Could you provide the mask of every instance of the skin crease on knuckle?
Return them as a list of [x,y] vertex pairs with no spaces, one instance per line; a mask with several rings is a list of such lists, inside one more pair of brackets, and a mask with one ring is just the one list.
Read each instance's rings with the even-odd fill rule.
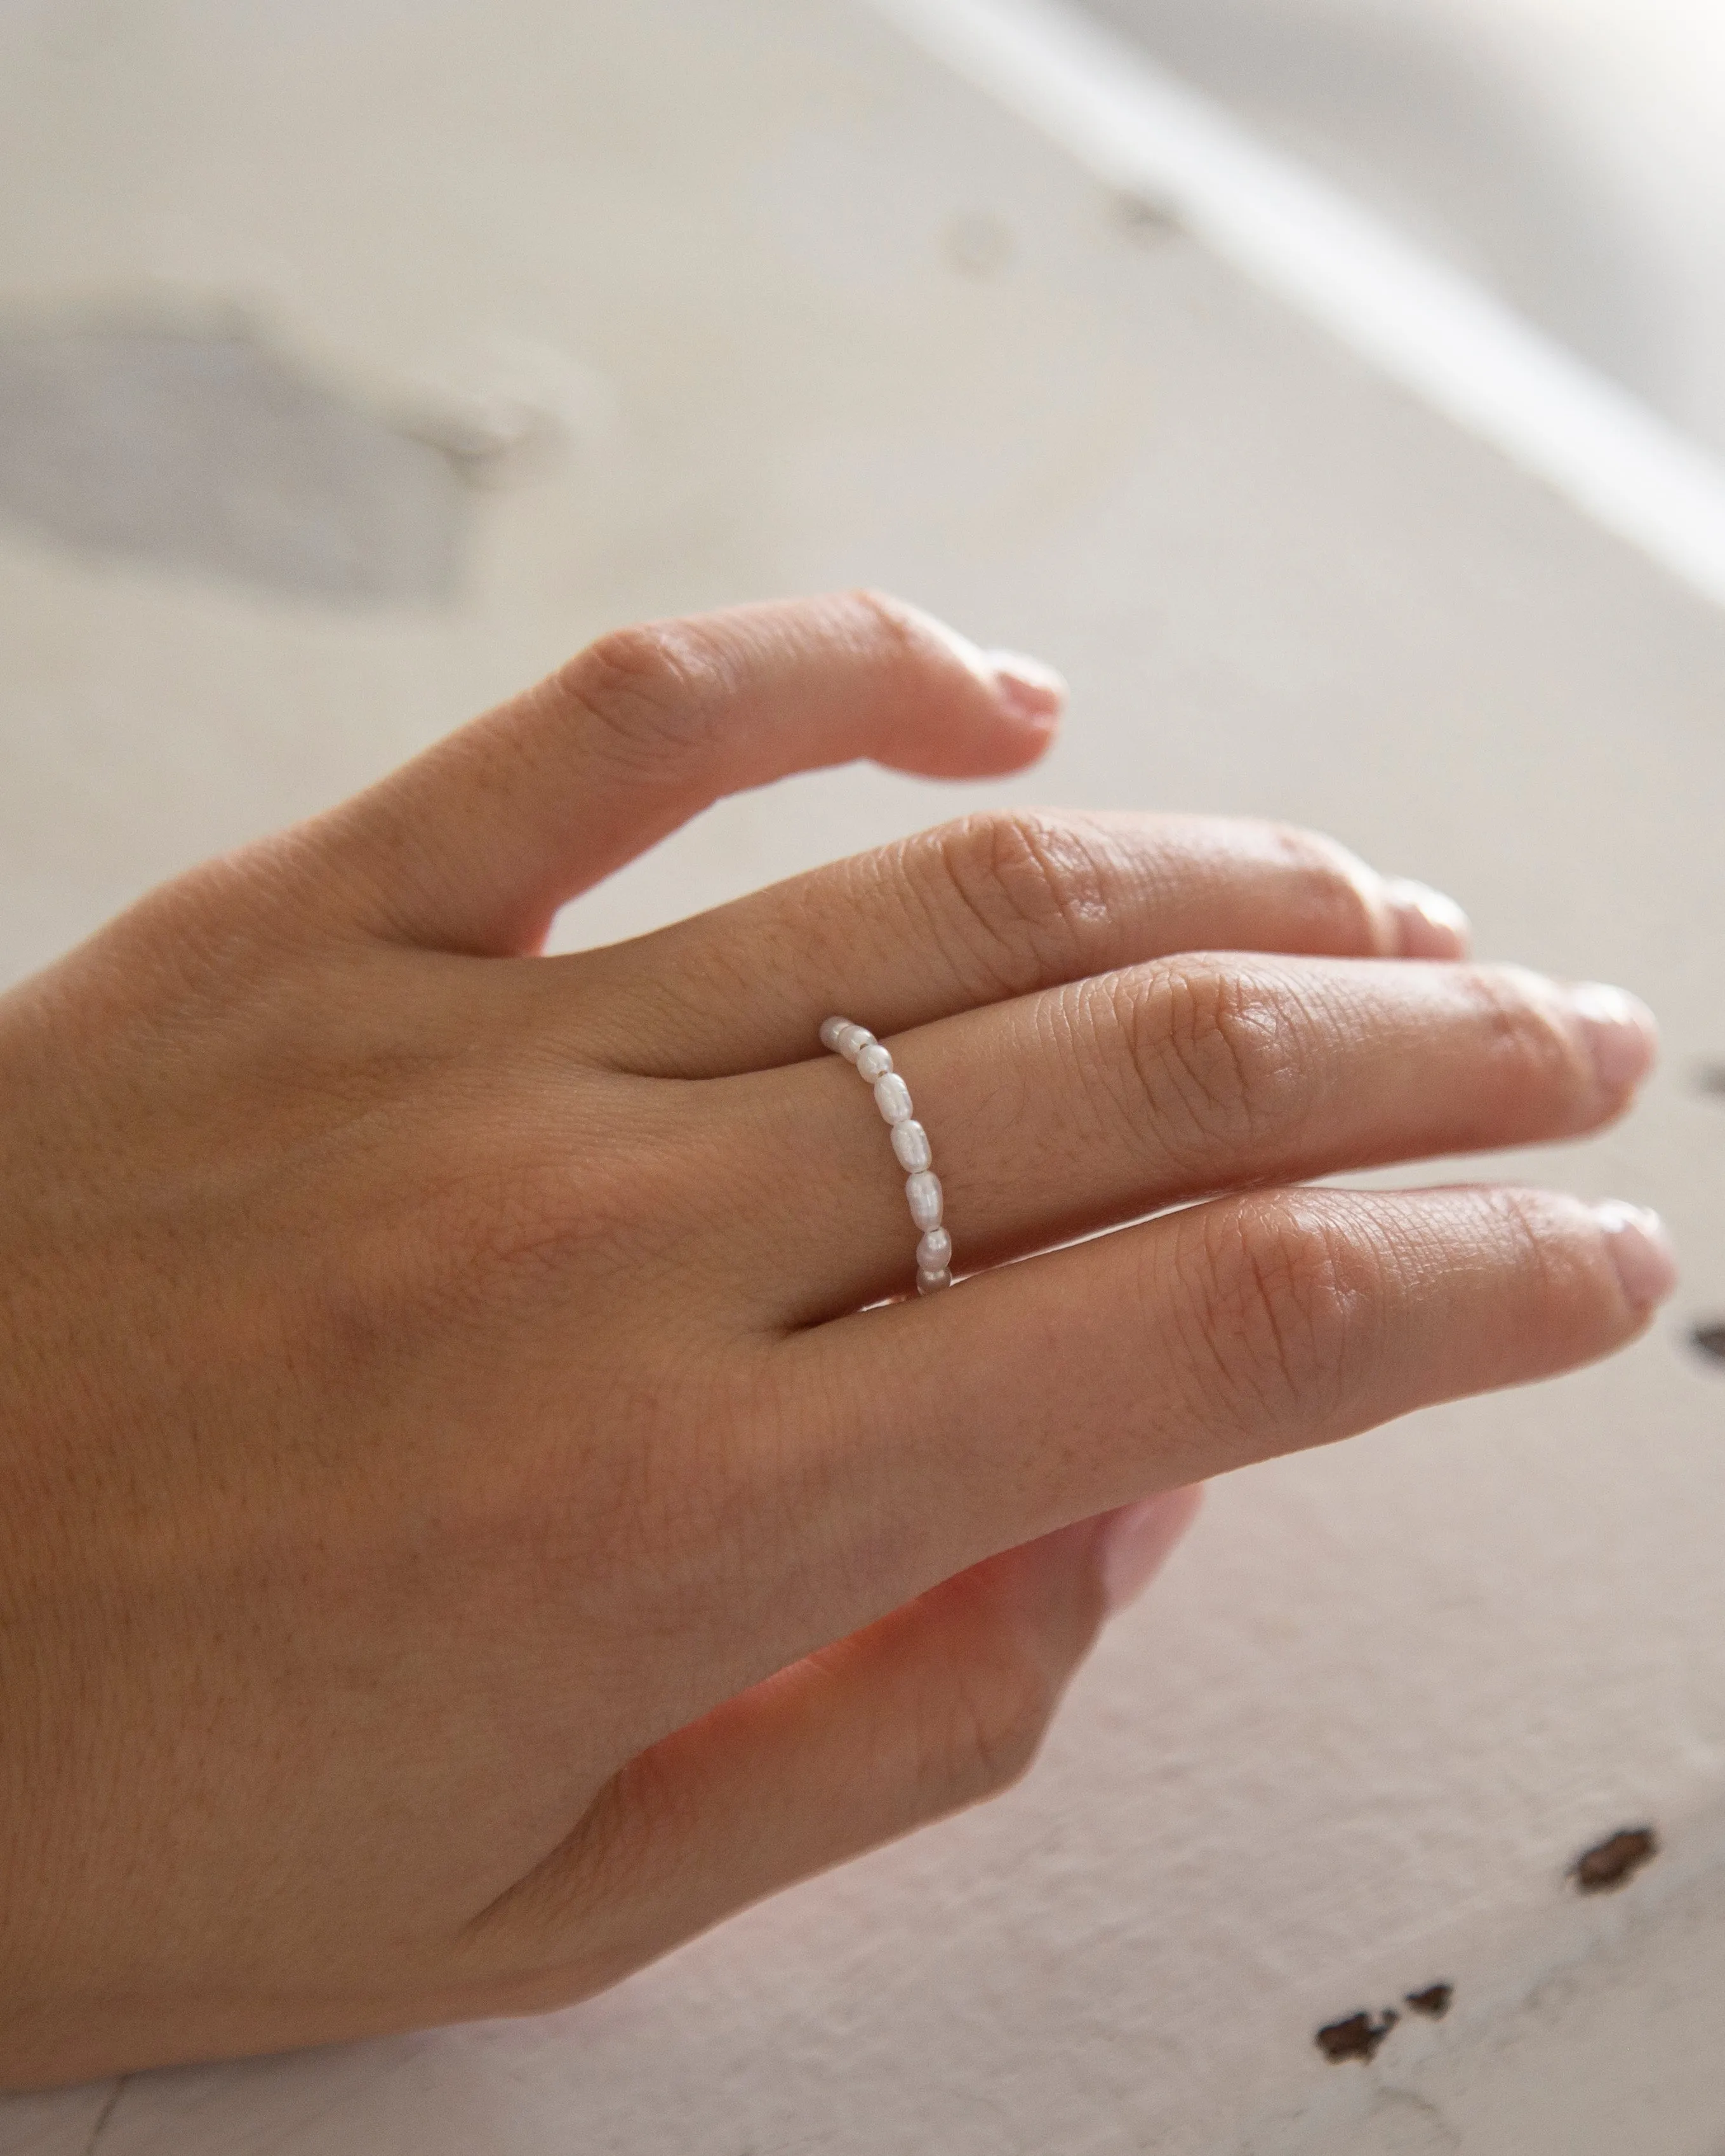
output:
[[930,1726],[922,1732],[920,1769],[911,1784],[916,1794],[912,1809],[916,1818],[933,1819],[1007,1790],[1021,1779],[1034,1761],[1059,1701],[1060,1689],[1035,1651],[1008,1634],[986,1657],[972,1657],[954,1671],[951,1686],[930,1707]]
[[979,696],[993,700],[978,672],[979,654],[938,622],[887,594],[865,588],[839,595],[822,609],[828,635],[845,648],[852,664],[875,672],[889,692],[886,707],[897,715],[886,738],[896,742],[896,753],[889,749],[886,760],[929,775],[963,775],[963,762],[955,763],[940,720],[957,721],[961,734],[977,714]]
[[1097,1083],[1124,1087],[1119,1106],[1129,1131],[1153,1130],[1167,1156],[1214,1181],[1219,1163],[1259,1137],[1296,1120],[1323,1047],[1297,1014],[1242,962],[1209,956],[1171,961],[1101,978],[1069,992],[1088,1022],[1074,1034],[1077,1060]]
[[913,886],[929,890],[926,918],[932,929],[945,926],[955,899],[966,928],[964,954],[988,1000],[1025,993],[1045,977],[1080,971],[1094,925],[1106,919],[1110,897],[1095,836],[1081,819],[1013,810],[964,819],[914,840],[908,865]]
[[1291,886],[1299,895],[1301,922],[1301,947],[1348,955],[1392,955],[1396,942],[1378,895],[1378,879],[1362,860],[1333,839],[1297,826],[1270,824],[1258,826],[1270,850],[1290,869]]
[[1491,1106],[1531,1101],[1563,1104],[1562,1116],[1552,1132],[1591,1129],[1599,1121],[1599,1086],[1574,1030],[1553,1009],[1548,985],[1520,968],[1497,967],[1462,969],[1458,977],[1471,1009],[1478,1019],[1475,1086],[1478,1097]]
[[1273,1433],[1277,1450],[1331,1424],[1366,1386],[1381,1354],[1384,1320],[1378,1255],[1368,1243],[1363,1221],[1350,1229],[1327,1213],[1321,1198],[1296,1193],[1267,1193],[1259,1197],[1204,1207],[1189,1214],[1183,1248],[1171,1264],[1187,1291],[1177,1301],[1176,1373],[1195,1417],[1215,1434],[1233,1430],[1241,1460],[1261,1456]]
[[[619,632],[375,803],[193,874],[1,1003],[0,1370],[0,1707],[26,1740],[0,1747],[0,2082],[21,2087],[346,2037],[584,1995],[768,1888],[913,1821],[1004,1788],[1027,1765],[1101,1610],[1093,1543],[1025,1543],[1135,1495],[1095,1442],[1117,1368],[1086,1369],[1071,1310],[1031,1302],[999,1349],[1016,1399],[989,1419],[993,1507],[953,1524],[976,1478],[939,1455],[951,1503],[916,1509],[904,1446],[968,1443],[904,1389],[950,1315],[887,1306],[797,1326],[778,1311],[790,1207],[827,1206],[835,1239],[856,1224],[850,1192],[785,1188],[778,1104],[809,1075],[735,1060],[713,1006],[668,984],[611,1020],[602,963],[515,957],[512,921],[665,829],[667,788],[692,798],[752,746],[716,738],[715,712],[840,706],[855,682],[869,742],[948,708],[990,754],[987,673],[921,616],[865,594],[795,609]],[[1100,1132],[1147,1120],[1224,1164],[1285,1110],[1291,1070],[1335,1047],[1280,1009],[1248,959],[1173,958],[1084,983],[1122,886],[1203,918],[1235,844],[1257,906],[1266,851],[1281,860],[1269,921],[1358,944],[1363,872],[1306,834],[1209,828],[1169,849],[1104,819],[1016,811],[963,821],[891,852],[856,941],[915,974],[937,916],[959,941],[930,1023],[1030,991],[994,1091],[1032,1128],[1031,1055],[1056,1032]],[[1183,1413],[1194,1476],[1307,1440],[1352,1414],[1384,1361],[1390,1229],[1332,1194],[1269,1192],[1196,1209],[1116,1240],[1107,1295],[1141,1293],[1163,1418]],[[825,1802],[793,1714],[777,1753],[702,1758],[702,1732],[782,1671],[904,1619],[886,1692],[829,1691],[848,1804]],[[1603,1257],[1566,1257],[1532,1214],[1525,1300],[1566,1299],[1553,1366],[1623,1332]],[[403,866],[412,888],[388,932],[337,916],[345,893],[374,898]],[[1574,1051],[1506,1009],[1486,1060]],[[738,1845],[706,1847],[703,1790],[731,1775]],[[766,943],[716,958],[721,1002],[742,1004]],[[562,825],[607,787],[607,822],[562,856]],[[798,753],[855,752],[850,706]],[[1071,1385],[1036,1394],[1060,1346]],[[322,844],[341,870],[314,901]],[[646,1038],[699,1020],[692,1045]],[[403,800],[429,839],[403,845]],[[765,1698],[726,1727],[765,1727]]]
[[939,667],[951,663],[952,652],[938,640],[933,624],[915,609],[887,593],[865,586],[839,596],[830,603],[829,612],[834,634],[857,654],[874,647],[886,652],[889,669],[901,675],[916,675],[932,661]]
[[645,783],[654,783],[666,766],[711,745],[714,713],[722,701],[728,670],[726,660],[706,639],[676,624],[665,623],[616,631],[593,644],[552,679],[551,687],[599,722],[616,756]]

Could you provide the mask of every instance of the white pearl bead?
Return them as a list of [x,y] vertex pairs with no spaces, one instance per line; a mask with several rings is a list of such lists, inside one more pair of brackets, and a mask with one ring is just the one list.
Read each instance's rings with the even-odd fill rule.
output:
[[911,1217],[922,1236],[917,1247],[917,1292],[926,1296],[951,1286],[952,1239],[942,1224],[944,1203],[942,1183],[932,1168],[932,1143],[926,1128],[914,1118],[911,1096],[905,1080],[894,1070],[892,1057],[869,1029],[835,1014],[823,1021],[819,1029],[822,1045],[852,1062],[872,1090],[876,1106],[889,1127],[895,1157],[906,1171],[906,1194]]
[[943,1208],[942,1188],[939,1178],[931,1171],[924,1170],[911,1174],[906,1178],[906,1193],[913,1220],[919,1229],[927,1232],[942,1224]]
[[890,1071],[874,1083],[874,1097],[882,1116],[889,1124],[898,1124],[910,1118],[912,1113],[912,1104],[909,1090],[903,1077]]
[[913,1118],[892,1125],[891,1137],[894,1152],[901,1165],[907,1171],[927,1170],[932,1164],[932,1146],[924,1127]]

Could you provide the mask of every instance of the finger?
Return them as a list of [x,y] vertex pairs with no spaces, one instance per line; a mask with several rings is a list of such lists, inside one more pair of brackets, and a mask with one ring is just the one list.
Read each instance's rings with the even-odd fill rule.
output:
[[[1467,951],[1466,919],[1451,900],[1406,879],[1386,879],[1332,839],[1289,827],[1249,820],[1014,810],[973,816],[807,875],[655,934],[569,962],[584,1001],[614,1045],[614,1059],[655,1075],[718,1075],[800,1060],[814,1052],[819,1021],[842,1010],[883,1036],[942,1016],[1177,952],[1208,948],[1455,959]],[[739,954],[746,954],[747,994],[738,994]]]
[[505,954],[536,948],[557,908],[725,793],[757,786],[786,773],[863,758],[938,778],[1003,773],[1035,759],[1050,741],[1065,692],[1048,669],[1011,654],[986,654],[921,612],[875,594],[855,593],[758,606],[633,628],[602,639],[545,681],[447,739],[302,835],[341,916],[384,934],[439,948]]
[[1197,1511],[1199,1492],[1180,1490],[1126,1517],[1087,1521],[983,1563],[747,1692],[650,1749],[625,1770],[568,1842],[485,1916],[475,1942],[493,1965],[527,1973],[513,2009],[551,2005],[599,1987],[757,1898],[1006,1789],[1029,1767],[1065,1686],[1106,1614],[1146,1585]]
[[[936,1156],[956,1265],[968,1271],[1217,1190],[1575,1136],[1620,1112],[1654,1060],[1657,1029],[1647,1009],[1620,990],[1557,983],[1522,969],[1209,954],[1141,967],[953,1018],[895,1040],[890,1049]],[[855,1070],[834,1059],[768,1075],[724,1096],[742,1124],[720,1152],[742,1187],[754,1188],[770,1130],[776,1183],[794,1204],[737,1207],[734,1236],[760,1238],[760,1262],[744,1274],[771,1286],[788,1322],[830,1317],[911,1285],[914,1241],[891,1136]]]
[[1422,1406],[1553,1375],[1612,1352],[1637,1334],[1673,1281],[1671,1255],[1651,1216],[1535,1191],[1469,1187],[1398,1192],[1322,1189],[1268,1192],[1217,1201],[985,1275],[930,1299],[875,1309],[796,1337],[780,1349],[788,1405],[804,1435],[756,1494],[761,1520],[778,1524],[746,1557],[753,1592],[739,1619],[788,1654],[850,1630],[985,1555],[1153,1491],[1202,1480],[1264,1457],[1337,1440]]

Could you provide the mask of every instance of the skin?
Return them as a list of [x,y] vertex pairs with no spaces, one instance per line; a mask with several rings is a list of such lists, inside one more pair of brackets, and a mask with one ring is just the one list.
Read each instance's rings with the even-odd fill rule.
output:
[[[757,1897],[1005,1786],[1022,1771],[1106,1611],[1143,1584],[1212,1475],[1360,1430],[1425,1403],[1568,1369],[1634,1337],[1666,1278],[1656,1240],[1562,1196],[1486,1188],[1401,1193],[1301,1188],[1332,1170],[1586,1132],[1620,1112],[1653,1049],[1645,1014],[1516,972],[1467,966],[1460,921],[1312,835],[1251,824],[1012,812],[964,819],[617,948],[536,957],[555,909],[723,793],[859,756],[938,777],[1015,769],[1051,737],[1059,685],[1027,661],[989,659],[908,608],[857,594],[624,631],[326,818],[181,878],[0,1004],[0,2077],[17,2087],[557,2005],[592,1993]],[[887,1041],[935,1140],[963,1284],[907,1301],[914,1239],[880,1117],[816,1029],[838,1010]]]

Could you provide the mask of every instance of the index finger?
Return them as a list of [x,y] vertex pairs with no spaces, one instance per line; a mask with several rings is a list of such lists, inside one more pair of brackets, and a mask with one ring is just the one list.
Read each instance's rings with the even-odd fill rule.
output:
[[719,798],[791,773],[866,757],[907,772],[937,777],[996,775],[1033,762],[1050,741],[1065,692],[1055,675],[1018,654],[985,652],[921,611],[878,593],[860,592],[747,607],[626,629],[601,639],[544,681],[448,737],[389,778],[298,834],[326,912],[388,937],[451,951],[509,956],[537,947],[556,910]]

